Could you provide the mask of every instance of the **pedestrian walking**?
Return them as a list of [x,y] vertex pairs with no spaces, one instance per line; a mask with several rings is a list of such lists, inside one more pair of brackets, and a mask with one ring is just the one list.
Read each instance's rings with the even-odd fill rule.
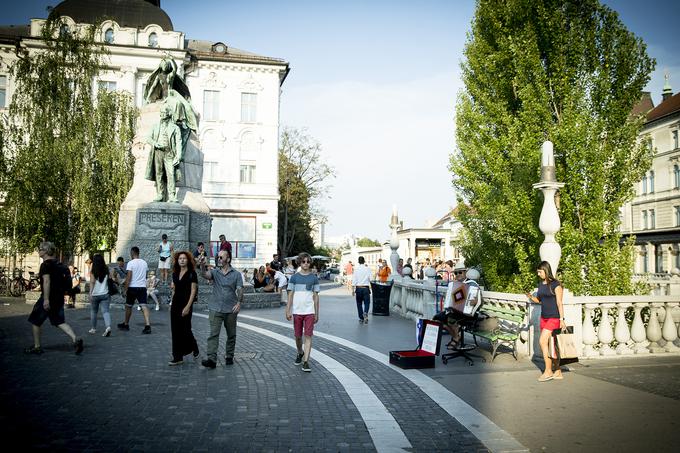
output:
[[[319,319],[319,300],[320,284],[317,276],[310,271],[312,260],[310,255],[304,252],[299,254],[298,259],[300,270],[291,277],[288,286],[288,301],[286,307],[285,316],[288,321],[293,320],[295,341],[297,349],[297,355],[294,363],[302,366],[302,371],[311,372],[309,361],[312,345],[313,328]],[[304,349],[303,346],[303,335],[304,337]]]
[[100,306],[106,327],[103,336],[108,337],[111,333],[110,299],[108,281],[109,275],[109,271],[102,255],[94,254],[92,261],[91,271],[89,276],[90,286],[89,298],[90,304],[90,308],[91,328],[88,333],[96,335],[97,319]]
[[39,273],[41,288],[41,295],[34,305],[28,320],[32,325],[33,345],[24,351],[29,354],[42,354],[41,341],[41,327],[45,320],[49,319],[52,325],[62,330],[72,341],[76,354],[82,353],[84,347],[82,338],[78,338],[70,325],[65,322],[64,307],[64,296],[71,287],[71,277],[69,269],[63,264],[56,260],[56,246],[51,242],[46,241],[41,243],[38,249],[39,256],[43,261],[40,266]]
[[352,278],[352,294],[356,299],[356,305],[360,324],[368,324],[368,316],[370,305],[371,289],[370,291],[371,271],[365,263],[365,258],[361,255],[358,259],[359,264],[354,271]]
[[163,284],[167,284],[168,277],[168,273],[171,267],[171,257],[174,250],[172,243],[168,241],[168,237],[167,234],[162,234],[162,240],[158,248],[159,258],[159,262],[158,267],[161,281]]
[[170,311],[172,346],[172,359],[169,363],[170,366],[182,364],[184,356],[193,353],[194,358],[199,358],[199,349],[192,331],[192,318],[193,306],[198,290],[198,282],[194,258],[189,252],[182,251],[175,253],[172,278],[173,300]]
[[129,331],[129,321],[131,317],[133,304],[138,303],[142,308],[145,324],[142,334],[151,334],[150,317],[150,313],[147,304],[147,298],[146,277],[148,270],[148,265],[145,260],[139,258],[139,247],[133,246],[130,251],[131,259],[127,264],[126,269],[126,278],[123,286],[126,290],[125,315],[124,322],[117,325],[120,330]]
[[76,266],[70,265],[68,268],[70,272],[71,284],[70,288],[66,291],[65,300],[67,303],[67,308],[75,308],[77,294],[81,293],[80,282],[81,277]]
[[543,356],[545,365],[545,370],[538,379],[539,383],[555,379],[559,380],[563,378],[558,359],[551,359],[549,352],[549,341],[555,329],[566,329],[562,299],[563,293],[563,289],[560,282],[553,276],[550,264],[546,261],[542,261],[537,267],[537,274],[540,280],[536,296],[528,293],[526,295],[532,302],[541,304],[540,331],[539,342]]
[[219,251],[218,256],[219,268],[206,269],[206,259],[202,257],[200,263],[201,274],[208,280],[212,282],[213,295],[208,304],[210,332],[207,341],[207,358],[201,362],[204,367],[214,369],[217,363],[217,353],[220,333],[223,324],[227,333],[225,361],[225,365],[233,365],[236,340],[236,330],[237,316],[240,310],[243,297],[243,281],[241,273],[231,267],[232,254],[227,249]]

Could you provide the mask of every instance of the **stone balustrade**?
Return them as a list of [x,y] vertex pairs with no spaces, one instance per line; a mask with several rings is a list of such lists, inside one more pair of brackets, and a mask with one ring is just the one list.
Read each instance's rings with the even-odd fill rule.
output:
[[[652,353],[680,353],[680,296],[575,296],[565,289],[563,300],[566,324],[573,327],[576,344],[582,358],[596,357],[645,355]],[[422,318],[430,319],[439,310],[440,302],[446,292],[446,286],[433,282],[402,279],[395,280],[390,296],[390,312],[415,320]],[[539,324],[541,304],[528,303],[526,296],[521,294],[482,291],[484,304],[492,304],[520,309],[526,313],[526,325],[516,345],[518,353],[522,356],[542,359],[538,339],[540,335]]]
[[567,321],[580,321],[580,330],[576,338],[580,347],[582,357],[596,357],[620,355],[645,355],[651,353],[680,353],[680,346],[678,326],[680,322],[680,296],[598,296],[578,297],[567,294],[565,298],[565,308],[567,312]]

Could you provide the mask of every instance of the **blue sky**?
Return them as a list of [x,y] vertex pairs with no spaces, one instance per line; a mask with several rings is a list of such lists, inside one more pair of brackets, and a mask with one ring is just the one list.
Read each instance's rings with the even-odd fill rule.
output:
[[[354,234],[383,240],[389,236],[388,224],[393,204],[397,205],[401,217],[409,227],[418,227],[445,214],[454,203],[455,196],[447,169],[448,157],[455,146],[453,122],[456,96],[462,87],[459,75],[459,66],[474,7],[473,0],[365,1],[324,2],[320,1],[199,1],[161,0],[162,7],[171,16],[175,29],[185,32],[188,38],[221,41],[233,47],[288,60],[292,71],[283,86],[281,124],[304,128],[323,145],[325,159],[337,170],[337,177],[327,189],[331,198],[323,202],[330,219],[326,235]],[[618,12],[628,28],[646,41],[649,54],[657,60],[657,67],[647,88],[659,103],[664,70],[669,70],[675,93],[680,91],[680,53],[677,49],[677,22],[680,15],[680,0],[609,0],[604,2]],[[45,17],[46,5],[57,5],[56,1],[25,0],[4,8],[0,23],[7,24],[27,23],[30,17]]]

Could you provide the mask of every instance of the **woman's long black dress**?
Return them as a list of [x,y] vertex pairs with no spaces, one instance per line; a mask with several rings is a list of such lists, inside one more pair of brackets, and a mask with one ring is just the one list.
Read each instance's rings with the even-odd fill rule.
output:
[[182,316],[182,312],[188,301],[191,293],[191,285],[198,282],[195,271],[187,271],[180,279],[178,274],[173,273],[174,293],[171,308],[171,324],[172,346],[173,360],[183,360],[183,356],[192,353],[197,357],[199,352],[197,343],[193,335],[191,324],[193,303],[190,312],[187,316]]

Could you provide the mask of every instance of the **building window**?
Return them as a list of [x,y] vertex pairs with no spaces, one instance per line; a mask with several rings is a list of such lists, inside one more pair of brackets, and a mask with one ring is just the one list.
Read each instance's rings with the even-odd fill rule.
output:
[[100,90],[104,90],[110,92],[116,91],[117,86],[117,82],[107,81],[98,81],[98,86]]
[[7,76],[5,75],[0,75],[0,108],[5,108],[6,106],[6,98],[7,80]]
[[649,181],[649,191],[650,193],[654,193],[655,189],[655,174],[653,170],[651,172],[650,170]]
[[674,226],[680,226],[680,206],[675,206],[673,207],[674,213]]
[[258,145],[257,140],[255,136],[252,132],[245,132],[241,138],[240,148],[240,152],[242,156],[250,156],[245,158],[246,160],[255,159],[257,154],[258,149]]
[[109,44],[112,44],[114,41],[114,31],[112,28],[108,28],[105,32],[104,39],[105,42]]
[[644,230],[648,229],[648,215],[647,211],[642,211],[642,229]]
[[156,33],[154,32],[153,32],[149,34],[148,39],[148,46],[151,47],[155,48],[158,47],[158,37]]
[[653,209],[649,211],[650,221],[650,229],[654,229],[655,227],[655,210]]
[[219,98],[220,92],[211,90],[204,90],[203,97],[203,119],[210,121],[215,121],[219,120]]
[[656,245],[655,247],[654,245],[655,255],[655,271],[656,273],[660,273],[664,272],[663,265],[663,250],[661,245]]
[[676,165],[674,165],[673,174],[674,172],[674,188],[680,188],[680,166]]
[[253,93],[241,93],[241,122],[256,122],[256,117],[257,94]]
[[643,195],[647,193],[647,177],[646,175],[642,178],[641,189],[641,194],[643,194]]
[[645,249],[645,252],[642,257],[643,271],[643,273],[648,273],[649,269],[648,264],[648,260],[649,254],[650,254],[648,249],[651,247],[647,246]]
[[674,130],[672,133],[673,143],[673,149],[677,149],[679,146],[679,132],[678,130]]
[[255,173],[256,167],[252,164],[240,165],[240,183],[250,184],[255,183]]
[[63,38],[64,37],[70,32],[69,26],[65,24],[62,24],[60,27],[59,32],[59,36]]

